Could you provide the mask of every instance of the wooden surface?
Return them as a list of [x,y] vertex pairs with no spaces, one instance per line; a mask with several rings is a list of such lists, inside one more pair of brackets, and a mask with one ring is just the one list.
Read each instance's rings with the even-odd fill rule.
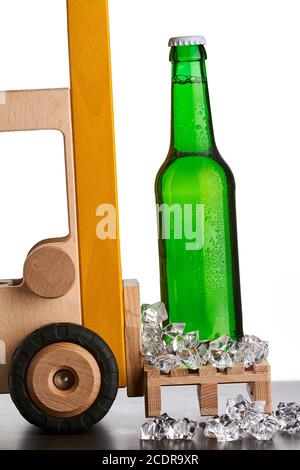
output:
[[74,284],[76,275],[74,263],[69,255],[62,250],[55,247],[51,247],[47,246],[36,250],[27,257],[24,267],[24,281],[31,291],[35,294],[45,298],[58,298],[64,296],[70,291]]
[[[76,344],[60,342],[50,345],[41,350],[33,359],[28,368],[27,384],[27,388],[32,399],[39,409],[49,413],[54,416],[63,417],[70,417],[78,415],[87,410],[95,401],[99,393],[101,384],[101,376],[99,368],[95,359],[87,350]],[[55,374],[62,370],[66,370],[71,372],[74,378],[74,384],[70,389],[64,391],[57,388],[54,383]]]
[[140,293],[138,281],[134,280],[126,280],[123,282],[124,298],[125,333],[126,358],[127,380],[127,393],[129,397],[134,397],[143,396],[144,392],[143,385],[143,362],[141,352],[141,312]]
[[145,399],[145,406],[146,416],[152,417],[159,415],[161,411],[159,406],[161,401],[161,387],[166,386],[177,386],[198,385],[198,398],[202,416],[209,416],[218,414],[218,386],[222,384],[243,383],[251,384],[251,390],[254,399],[266,401],[265,412],[269,413],[272,408],[271,377],[270,372],[270,366],[267,361],[263,361],[260,365],[254,365],[252,369],[247,369],[241,364],[237,364],[233,368],[229,368],[222,372],[210,365],[202,366],[197,371],[187,371],[183,368],[174,369],[170,374],[161,373],[160,370],[148,365],[144,365]]
[[[72,289],[64,296],[57,299],[45,299],[33,294],[23,281],[15,285],[1,285],[0,290],[0,311],[1,332],[0,341],[4,341],[6,348],[6,364],[0,365],[0,393],[5,393],[8,389],[7,381],[8,367],[11,356],[19,343],[29,334],[45,324],[57,322],[66,322],[81,323],[81,301],[80,297],[76,210],[74,186],[74,179],[72,133],[70,109],[70,99],[69,90],[62,89],[50,90],[16,91],[6,92],[6,104],[0,107],[0,132],[48,129],[59,130],[64,133],[65,145],[67,186],[70,234],[68,237],[52,241],[43,241],[30,252],[30,256],[42,247],[54,247],[62,250],[70,257],[75,268],[75,279]],[[9,226],[4,228],[9,231]]]
[[[31,425],[20,415],[7,395],[0,396],[0,449],[37,450],[108,450],[116,450],[120,451],[142,449],[151,451],[164,450],[174,451],[213,450],[244,450],[251,449],[258,452],[266,450],[293,449],[300,450],[300,439],[298,435],[292,436],[282,433],[277,433],[271,441],[259,441],[250,437],[235,442],[217,443],[215,439],[205,438],[201,432],[197,433],[193,441],[139,441],[139,428],[145,421],[143,398],[128,398],[125,389],[120,389],[114,405],[105,418],[87,433],[79,435],[65,436],[48,435]],[[176,419],[185,417],[199,422],[205,419],[200,416],[198,404],[195,398],[195,387],[189,385],[183,389],[179,387],[167,387],[163,389],[162,400],[162,410]],[[274,382],[273,386],[274,408],[281,401],[299,401],[300,393],[300,382]],[[224,412],[227,398],[236,396],[241,393],[247,397],[246,386],[241,384],[219,386],[219,392],[220,412]],[[247,468],[247,456],[245,452],[245,460],[240,465],[241,469]],[[233,455],[233,468],[239,467],[239,463],[235,460]],[[38,465],[43,466],[45,461],[38,459]],[[56,466],[59,470],[61,465],[56,462]]]
[[120,385],[124,387],[126,380],[123,301],[118,222],[118,216],[116,222],[116,238],[102,240],[97,237],[96,226],[103,218],[97,216],[101,204],[109,205],[118,212],[112,94],[110,53],[107,0],[68,0],[68,17],[72,108],[74,139],[78,219],[80,250],[83,323],[102,337],[114,352],[118,363],[120,375]]

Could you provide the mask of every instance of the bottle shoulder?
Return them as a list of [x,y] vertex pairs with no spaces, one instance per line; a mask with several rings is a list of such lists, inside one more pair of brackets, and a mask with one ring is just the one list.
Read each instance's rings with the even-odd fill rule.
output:
[[226,162],[218,155],[186,155],[175,158],[168,157],[158,172],[155,186],[157,199],[159,202],[164,199],[164,195],[194,194],[196,198],[198,194],[206,188],[211,194],[218,194],[227,193],[234,194],[235,190],[235,182],[233,174]]
[[156,180],[163,178],[173,178],[177,175],[181,174],[186,176],[198,174],[206,174],[207,172],[211,172],[227,178],[234,181],[234,176],[229,166],[221,156],[217,150],[216,150],[208,154],[184,154],[180,155],[170,152],[158,172]]

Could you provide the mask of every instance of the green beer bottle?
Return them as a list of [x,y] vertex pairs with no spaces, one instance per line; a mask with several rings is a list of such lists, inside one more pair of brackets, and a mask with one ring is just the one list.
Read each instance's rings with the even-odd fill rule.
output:
[[167,158],[158,173],[156,181],[156,198],[158,206],[159,240],[161,287],[162,301],[166,304],[171,322],[186,322],[186,331],[199,330],[201,340],[211,340],[223,335],[229,335],[235,340],[243,335],[236,221],[235,190],[234,177],[230,169],[218,152],[214,138],[208,90],[205,61],[206,60],[205,39],[201,36],[174,38],[170,40],[172,69],[172,117],[171,144]]

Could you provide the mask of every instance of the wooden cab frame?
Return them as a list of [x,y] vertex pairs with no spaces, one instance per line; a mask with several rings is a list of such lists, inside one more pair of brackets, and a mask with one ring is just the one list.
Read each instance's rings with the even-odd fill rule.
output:
[[24,264],[24,276],[21,282],[12,280],[1,284],[0,291],[0,300],[1,312],[0,316],[1,338],[5,345],[6,353],[6,363],[0,365],[0,392],[5,394],[8,390],[8,382],[7,378],[10,359],[18,345],[25,337],[41,326],[46,324],[64,321],[78,323],[82,323],[80,289],[76,204],[74,185],[74,173],[72,131],[70,115],[70,95],[68,89],[55,89],[51,90],[6,91],[6,103],[0,107],[0,132],[8,132],[53,129],[63,132],[65,146],[69,226],[70,232],[68,237],[59,239],[42,241],[30,250]]

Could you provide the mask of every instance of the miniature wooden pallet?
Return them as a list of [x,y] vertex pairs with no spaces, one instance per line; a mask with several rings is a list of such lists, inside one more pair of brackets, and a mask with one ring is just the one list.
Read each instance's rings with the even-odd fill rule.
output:
[[269,414],[272,410],[272,393],[271,386],[270,365],[266,360],[261,363],[246,370],[243,364],[238,364],[231,368],[226,369],[223,373],[219,371],[211,365],[202,366],[199,370],[193,371],[183,368],[175,368],[168,374],[161,373],[159,369],[153,367],[148,365],[144,365],[145,406],[145,412],[147,417],[155,417],[161,415],[161,387],[166,386],[189,385],[197,385],[200,411],[202,416],[211,416],[218,415],[218,385],[222,384],[243,383],[247,383],[250,385],[251,397],[254,400],[262,400],[266,401],[265,412]]

